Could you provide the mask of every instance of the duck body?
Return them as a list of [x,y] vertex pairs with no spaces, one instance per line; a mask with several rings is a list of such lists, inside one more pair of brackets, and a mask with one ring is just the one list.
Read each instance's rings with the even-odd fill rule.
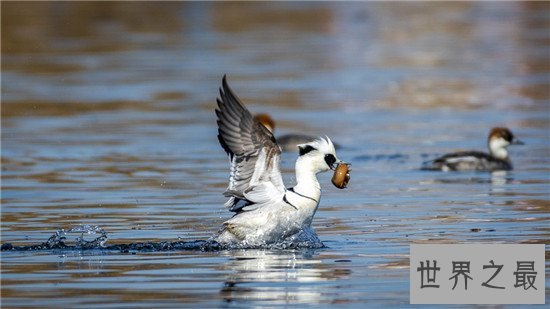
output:
[[423,167],[424,170],[458,171],[485,171],[508,170],[512,170],[513,166],[509,160],[497,158],[487,153],[476,151],[463,151],[461,152],[447,154],[430,162],[428,166]]
[[523,143],[516,138],[509,129],[501,127],[491,128],[488,139],[488,143],[489,153],[477,151],[464,151],[447,154],[433,160],[424,163],[422,170],[443,171],[490,171],[488,172],[503,170],[505,171],[514,169],[509,157],[507,149],[508,145],[522,145]]

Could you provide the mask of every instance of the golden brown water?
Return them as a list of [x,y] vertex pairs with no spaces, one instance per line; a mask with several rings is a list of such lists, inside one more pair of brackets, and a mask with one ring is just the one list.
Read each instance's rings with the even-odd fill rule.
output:
[[[302,305],[353,307],[408,305],[408,255],[410,243],[547,243],[550,236],[550,87],[550,6],[543,2],[342,3],[102,2],[2,2],[2,151],[1,242],[17,245],[41,243],[59,229],[86,224],[99,226],[108,232],[108,244],[207,239],[230,215],[223,207],[228,171],[227,159],[216,138],[215,100],[222,75],[227,73],[231,86],[253,112],[268,112],[277,120],[278,134],[294,132],[329,136],[343,147],[337,156],[354,164],[348,189],[334,189],[328,174],[320,176],[324,195],[313,225],[327,248],[315,250],[239,250],[215,252],[127,252],[77,251],[1,252],[2,307],[196,307]],[[490,127],[506,125],[527,145],[509,149],[516,170],[505,173],[434,173],[419,171],[422,162],[443,153],[463,149],[485,150],[485,139]],[[292,183],[295,154],[284,154],[282,165],[288,185]]]

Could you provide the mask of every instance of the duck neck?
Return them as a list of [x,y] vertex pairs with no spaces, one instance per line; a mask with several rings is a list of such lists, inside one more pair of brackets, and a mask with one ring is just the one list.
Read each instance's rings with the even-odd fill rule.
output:
[[496,140],[492,140],[490,141],[489,142],[489,149],[492,156],[499,159],[504,160],[508,160],[508,152],[506,148],[506,144],[505,146],[502,141]]
[[317,173],[312,166],[307,161],[301,160],[296,161],[296,180],[297,184],[294,188],[295,191],[301,194],[309,197],[319,201],[320,193],[321,193],[320,186],[316,176]]

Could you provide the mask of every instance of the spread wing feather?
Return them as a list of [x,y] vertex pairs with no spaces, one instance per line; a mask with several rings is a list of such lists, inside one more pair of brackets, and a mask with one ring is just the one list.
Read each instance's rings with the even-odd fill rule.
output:
[[281,198],[285,190],[279,168],[279,161],[281,150],[271,132],[253,118],[251,114],[244,106],[228,85],[224,74],[220,96],[217,100],[218,109],[216,110],[218,129],[218,141],[229,156],[231,165],[229,183],[224,195],[231,198],[224,204],[232,211],[239,211],[255,209],[258,205],[267,204],[271,200],[275,201]]

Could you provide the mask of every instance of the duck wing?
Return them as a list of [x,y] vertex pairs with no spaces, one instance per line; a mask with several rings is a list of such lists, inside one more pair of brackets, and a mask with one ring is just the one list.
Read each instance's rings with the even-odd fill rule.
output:
[[230,157],[230,173],[228,189],[223,193],[230,199],[224,204],[232,211],[238,212],[252,210],[264,205],[279,201],[283,198],[285,188],[279,168],[281,150],[272,133],[256,120],[241,102],[228,85],[224,74],[220,91],[220,96],[217,100],[218,109],[216,110],[218,129],[218,139],[222,147]]

